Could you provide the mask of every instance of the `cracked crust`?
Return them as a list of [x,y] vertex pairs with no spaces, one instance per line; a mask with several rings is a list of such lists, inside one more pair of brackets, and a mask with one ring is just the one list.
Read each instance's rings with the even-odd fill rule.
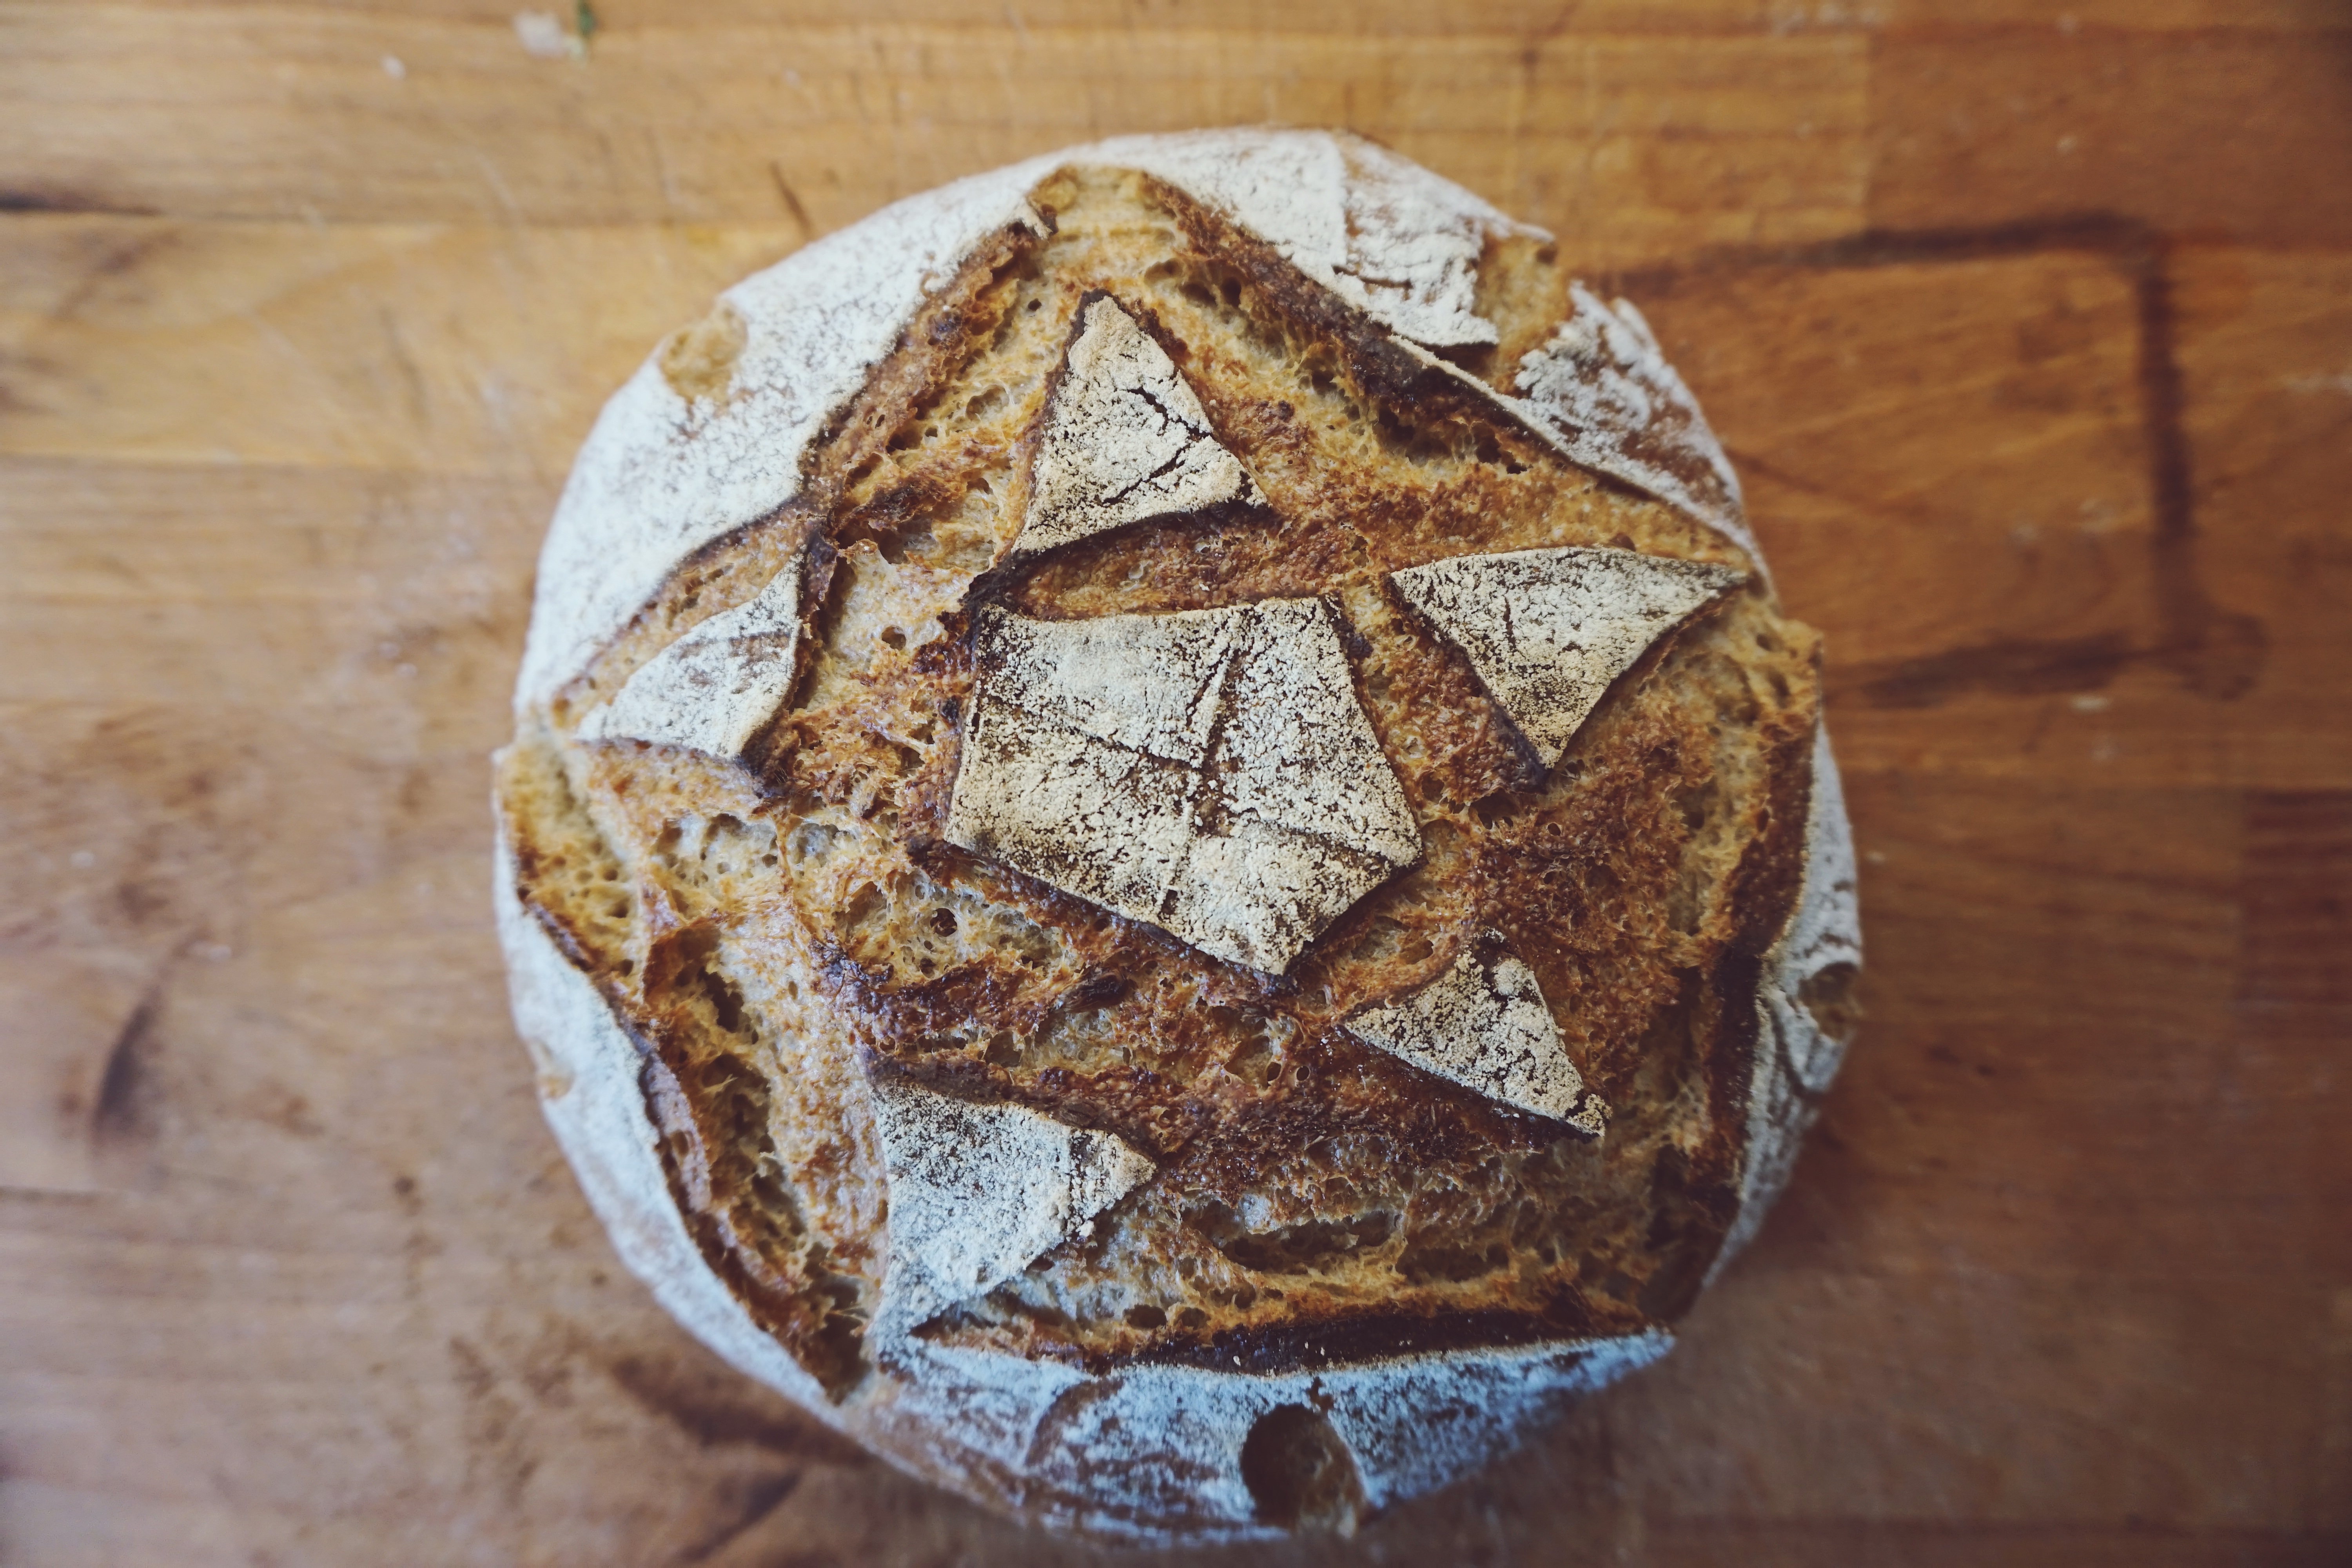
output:
[[1108,293],[1097,291],[1080,300],[1073,336],[1048,402],[1033,468],[1028,509],[1012,553],[1017,559],[1140,521],[1257,501],[1256,491],[1243,466],[1211,434],[1200,402],[1164,351]]
[[[733,289],[709,321],[666,345],[599,424],[551,530],[512,744],[500,758],[502,933],[550,1117],[629,1267],[720,1353],[913,1470],[1025,1517],[1135,1540],[1345,1525],[1507,1448],[1568,1399],[1656,1356],[1708,1273],[1752,1230],[1836,1061],[1858,944],[1810,630],[1781,616],[1738,522],[1736,489],[1702,492],[1714,443],[1645,337],[1560,339],[1591,308],[1552,267],[1541,237],[1376,148],[1316,133],[1223,132],[1083,149],[917,198]],[[1003,714],[1181,774],[1169,865],[1259,824],[1369,858],[1361,889],[1251,921],[1139,872],[1135,907],[975,826]],[[1472,645],[1406,591],[1416,569],[1567,548],[1665,561],[1720,590],[1607,674],[1552,749]],[[1192,396],[1147,472],[1215,481],[1024,548],[1051,500],[1056,392],[1096,320],[1136,381]],[[1551,1068],[1498,1086],[1367,1041],[1365,1019],[1434,1013],[1466,963]],[[891,1107],[929,1105],[1022,1173],[1062,1172],[996,1221],[929,1223]],[[1363,727],[1361,767],[1293,732],[1310,688]],[[940,1240],[976,1271],[960,1299],[901,1288]],[[1018,681],[1020,638],[1065,647],[1049,689]],[[782,689],[730,706],[676,700],[756,676]],[[1394,799],[1353,800],[1375,762]],[[1566,1124],[1606,1100],[1606,1134]]]

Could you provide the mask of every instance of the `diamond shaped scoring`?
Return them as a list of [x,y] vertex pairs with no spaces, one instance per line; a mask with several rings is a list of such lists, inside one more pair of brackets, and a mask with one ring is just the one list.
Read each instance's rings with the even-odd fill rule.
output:
[[989,609],[974,626],[978,680],[947,830],[949,841],[992,857],[1074,895],[1159,926],[1218,958],[1277,973],[1342,912],[1421,854],[1422,841],[1401,787],[1356,697],[1328,606],[1310,600],[1275,600],[1212,610],[1045,623]]

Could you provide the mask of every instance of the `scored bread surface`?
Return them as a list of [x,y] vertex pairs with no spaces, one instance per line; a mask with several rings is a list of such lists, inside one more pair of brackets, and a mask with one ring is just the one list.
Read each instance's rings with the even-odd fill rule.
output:
[[1106,293],[1083,300],[1059,381],[1050,395],[1033,458],[1027,514],[1013,544],[1014,556],[1033,554],[1135,521],[1253,500],[1255,490],[1240,463],[1211,434],[1198,399],[1164,351]]
[[625,1260],[719,1352],[908,1468],[1021,1516],[1111,1536],[1212,1538],[1351,1523],[1512,1447],[1567,1399],[1645,1363],[1769,1205],[1843,1049],[1859,952],[1851,849],[1819,712],[1816,634],[1779,615],[1719,449],[1635,312],[1572,287],[1543,237],[1376,147],[1324,133],[1249,132],[1125,141],[1055,155],[904,203],[736,288],[615,395],[576,467],[547,544],[511,745],[499,758],[501,928],[549,1117]]

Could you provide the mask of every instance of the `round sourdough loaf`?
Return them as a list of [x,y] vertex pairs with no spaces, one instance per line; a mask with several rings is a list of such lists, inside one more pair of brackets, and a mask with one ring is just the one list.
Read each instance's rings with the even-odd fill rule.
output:
[[1571,282],[1548,237],[1380,148],[1339,134],[1243,131],[1105,142],[908,199],[735,287],[617,393],[582,452],[549,534],[499,793],[501,931],[547,1115],[623,1258],[718,1353],[908,1469],[1027,1520],[1125,1539],[1214,1538],[1353,1525],[1522,1441],[1567,1402],[1658,1357],[1701,1287],[1754,1231],[1839,1060],[1859,952],[1848,830],[1820,716],[1816,634],[1780,616],[1721,449],[1636,311]]

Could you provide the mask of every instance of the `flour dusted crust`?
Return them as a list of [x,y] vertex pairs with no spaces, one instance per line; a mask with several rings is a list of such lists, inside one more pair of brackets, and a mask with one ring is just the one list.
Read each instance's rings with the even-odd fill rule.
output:
[[1211,434],[1201,405],[1165,352],[1106,293],[1084,300],[1059,383],[1050,396],[1032,472],[1029,508],[1013,550],[1015,558],[1036,553],[1129,523],[1255,500],[1255,489],[1241,464]]
[[1268,600],[1221,609],[1041,623],[983,609],[971,638],[978,676],[946,830],[948,842],[992,858],[1083,899],[1160,927],[1217,958],[1276,974],[1364,895],[1420,857],[1423,840],[1354,690],[1328,608],[1318,601]]
[[1436,980],[1398,1001],[1375,1005],[1348,1021],[1350,1033],[1404,1060],[1502,1102],[1563,1122],[1598,1138],[1606,1129],[1607,1106],[1589,1092],[1560,1041],[1559,1032],[1532,970],[1507,950],[1499,935],[1483,931],[1464,948],[1454,965]]
[[1632,551],[1569,548],[1452,557],[1391,574],[1400,594],[1446,641],[1462,650],[1491,695],[1549,769],[1618,678],[1668,629],[1743,579],[1743,574],[1722,566],[1644,556]]
[[1076,1129],[1014,1103],[978,1104],[885,1077],[874,1083],[872,1101],[892,1198],[892,1258],[883,1294],[908,1330],[944,1307],[989,1290],[1046,1250],[1090,1226],[1093,1216],[1153,1173],[1152,1163],[1114,1134]]
[[1850,994],[1862,958],[1854,855],[1842,784],[1824,724],[1815,729],[1806,835],[1807,860],[1800,899],[1782,932],[1767,953],[1757,1000],[1758,1035],[1746,1100],[1748,1127],[1739,1182],[1739,1211],[1707,1276],[1710,1282],[1751,1239],[1792,1171],[1801,1142],[1842,1063],[1851,1029]]
[[1562,1405],[1662,1354],[1674,1321],[1761,1219],[1842,1054],[1859,952],[1850,841],[1820,715],[1814,634],[1778,614],[1719,447],[1631,305],[1602,303],[1558,271],[1547,237],[1377,147],[1318,132],[1227,132],[1101,143],[971,179],[894,207],[734,288],[617,394],[583,453],[551,531],[500,785],[500,928],[549,1118],[623,1258],[679,1320],[733,1363],[908,1468],[1026,1519],[1127,1540],[1215,1539],[1354,1525],[1519,1443]]
[[782,705],[796,674],[801,619],[800,573],[787,569],[748,602],[704,620],[635,670],[612,700],[587,711],[573,734],[579,740],[628,739],[683,747],[722,758],[738,758]]

